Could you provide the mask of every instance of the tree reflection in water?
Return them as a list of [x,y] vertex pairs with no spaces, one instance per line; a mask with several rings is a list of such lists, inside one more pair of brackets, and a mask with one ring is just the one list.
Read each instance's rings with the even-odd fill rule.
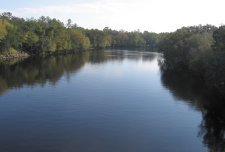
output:
[[29,86],[40,85],[42,86],[48,83],[55,85],[60,78],[64,75],[70,76],[70,74],[74,74],[87,63],[94,64],[100,64],[105,62],[109,60],[116,60],[122,61],[126,58],[134,60],[140,60],[138,59],[147,60],[153,60],[156,56],[153,54],[147,54],[143,52],[136,52],[138,51],[132,52],[121,50],[112,51],[112,50],[105,51],[104,49],[100,51],[84,52],[79,54],[63,55],[46,57],[42,57],[30,58],[20,61],[11,61],[7,63],[0,63],[0,94],[5,92],[11,88],[20,88],[26,85]]
[[200,130],[198,135],[203,138],[203,143],[208,147],[209,151],[214,152],[220,152],[225,151],[225,101],[224,94],[220,94],[214,90],[210,90],[206,88],[204,84],[201,80],[196,78],[187,72],[180,72],[161,70],[161,79],[164,86],[172,93],[175,98],[188,102],[190,106],[191,106],[202,113],[202,121],[199,126]]
[[[29,86],[40,85],[44,85],[48,83],[55,85],[60,78],[65,74],[68,78],[72,74],[74,74],[86,64],[84,63],[97,64],[101,64],[110,60],[116,60],[123,61],[126,57],[126,59],[137,60],[141,59],[144,60],[154,60],[154,54],[148,54],[140,52],[132,52],[120,51],[107,51],[89,52],[85,52],[81,54],[73,55],[58,56],[54,56],[43,58],[31,58],[18,62],[14,62],[6,64],[0,63],[0,94],[1,94],[12,88],[20,88],[25,85]],[[215,152],[220,151],[225,151],[225,95],[217,92],[214,90],[209,90],[201,80],[194,77],[188,72],[180,72],[161,70],[161,80],[163,84],[171,93],[178,100],[186,101],[191,107],[201,112],[202,114],[202,121],[199,126],[199,136],[203,139],[203,143],[208,147],[209,151]]]
[[60,79],[62,75],[66,74],[68,76],[72,73],[74,73],[82,67],[85,63],[85,62],[89,60],[89,54],[90,53],[86,52],[78,55],[55,56],[54,56],[42,58],[41,57],[37,58],[29,58],[25,60],[19,62],[13,63],[15,62],[10,62],[6,64],[1,63],[0,66],[0,94],[4,93],[6,91],[11,88],[20,88],[24,86],[25,85],[31,86],[38,85],[45,85],[47,82],[53,85]]

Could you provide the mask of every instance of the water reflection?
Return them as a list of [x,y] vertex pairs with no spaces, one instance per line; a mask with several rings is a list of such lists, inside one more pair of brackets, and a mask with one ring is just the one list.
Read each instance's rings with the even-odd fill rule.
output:
[[[70,139],[79,139],[84,138],[84,141],[89,139],[89,134],[85,132],[93,129],[93,134],[100,134],[109,141],[105,143],[107,148],[108,143],[113,144],[117,141],[124,146],[121,142],[128,143],[126,148],[137,145],[138,149],[150,149],[148,141],[152,140],[151,146],[160,145],[162,141],[175,149],[178,141],[174,141],[174,145],[168,144],[168,140],[170,136],[167,126],[176,122],[169,122],[175,120],[176,114],[169,117],[163,117],[171,112],[167,109],[168,104],[163,101],[167,99],[164,90],[161,90],[161,83],[154,83],[159,76],[154,70],[155,62],[156,56],[160,58],[161,55],[152,53],[120,50],[108,50],[104,51],[85,52],[81,54],[74,55],[56,56],[41,58],[32,58],[17,62],[11,62],[6,64],[0,63],[0,94],[4,94],[8,90],[15,88],[21,88],[25,85],[30,86],[40,85],[43,86],[47,84],[56,85],[63,76],[69,77],[73,76],[81,69],[86,68],[82,76],[85,76],[77,87],[72,87],[63,93],[69,97],[62,101],[56,97],[48,97],[47,95],[42,98],[53,98],[47,107],[47,102],[39,108],[42,112],[33,113],[33,117],[25,119],[34,124],[38,122],[46,129],[43,125],[55,124],[66,125],[58,130],[64,135],[63,131],[75,134]],[[161,81],[165,88],[167,88],[177,101],[185,102],[194,109],[202,113],[202,120],[199,126],[198,131],[203,143],[208,147],[209,151],[225,151],[225,103],[224,97],[211,90],[205,89],[204,83],[187,73],[180,73],[168,71],[161,71]],[[109,83],[101,83],[101,87],[97,88],[99,81],[98,77],[103,78],[105,73],[108,79],[110,77],[116,78],[116,71],[121,65],[123,66],[120,70],[126,74],[125,79],[112,79],[115,81],[106,81]],[[96,73],[101,72],[98,74],[90,76],[87,69],[91,65],[102,65],[107,62],[109,63],[104,65],[104,70],[114,71],[112,76],[101,69],[97,69]],[[134,145],[129,145],[134,130],[140,130],[139,134],[135,134],[136,139],[143,139],[143,143],[135,140]],[[124,135],[124,140],[115,138],[112,143],[110,140],[109,135],[113,137],[114,133],[118,133],[118,135]],[[91,87],[81,89],[86,81],[86,77],[90,79],[95,78],[91,80],[93,84],[86,85]],[[42,113],[46,118],[41,117],[38,121],[33,120],[36,114],[42,116]],[[61,112],[70,113],[59,121]],[[145,70],[150,71],[154,71],[153,76],[146,75]],[[24,118],[32,114],[28,112],[18,118]],[[130,119],[131,125],[127,128],[125,121]],[[90,124],[86,130],[83,127],[84,122]],[[164,132],[165,136],[158,134],[153,134],[158,131]],[[64,102],[70,105],[63,111]],[[171,134],[176,137],[177,127]],[[55,111],[47,108],[56,105]],[[22,129],[28,124],[20,123]],[[125,62],[122,64],[117,63],[128,60],[133,62]],[[52,131],[54,127],[50,127],[46,132]],[[100,92],[104,92],[105,97],[100,94],[95,95]],[[116,61],[115,67],[110,61]],[[12,117],[12,124],[17,124]],[[75,126],[77,130],[81,130],[77,132],[73,131]],[[71,100],[78,99],[76,104]],[[173,104],[172,111],[176,110]],[[123,134],[124,130],[130,133]],[[93,126],[100,129],[94,130]],[[32,130],[32,135],[37,132]],[[139,71],[142,75],[136,75]],[[45,142],[55,141],[51,139]],[[14,134],[12,134],[11,138],[14,139]],[[37,134],[43,133],[40,130]],[[104,144],[103,140],[99,145]],[[5,120],[3,115],[1,120]],[[59,136],[60,142],[61,144],[61,136]],[[158,142],[154,141],[158,137]],[[57,118],[54,116],[59,113]],[[125,71],[128,69],[134,71]],[[153,95],[149,96],[151,91]],[[33,111],[32,106],[30,111],[34,112]],[[142,146],[138,148],[142,144],[147,147]],[[88,92],[89,97],[85,94]],[[22,130],[18,129],[18,133]],[[161,97],[160,92],[164,98]],[[52,144],[56,147],[58,145]],[[75,91],[70,93],[71,90]],[[59,100],[57,104],[56,100]],[[41,143],[41,140],[37,140]],[[147,80],[154,79],[151,81]]]
[[175,98],[181,101],[186,101],[188,104],[202,113],[202,121],[199,127],[199,136],[203,138],[203,143],[207,146],[210,152],[220,152],[225,151],[225,101],[223,95],[219,94],[213,90],[209,90],[205,89],[204,84],[201,80],[197,79],[187,72],[188,73],[180,73],[172,71],[162,71],[161,79],[164,86],[168,88]]
[[154,59],[157,54],[139,52],[135,51],[132,52],[121,50],[112,51],[114,50],[102,51],[104,50],[100,51],[86,52],[74,55],[54,56],[42,58],[32,58],[26,59],[22,61],[11,61],[7,63],[0,63],[0,94],[2,94],[6,91],[11,88],[20,88],[27,84],[29,86],[40,85],[42,86],[49,82],[51,85],[55,85],[60,78],[64,75],[70,78],[70,74],[76,74],[74,73],[86,64],[84,63],[99,64],[111,60],[123,61],[125,58],[133,60],[139,60],[141,59],[150,61]]
[[[155,74],[158,72],[157,60],[155,60],[156,54],[144,53],[134,52],[122,51],[99,51],[97,52],[86,52],[82,54],[29,59],[15,63],[3,64],[0,65],[1,70],[0,74],[1,80],[0,113],[0,121],[2,122],[0,126],[0,151],[44,151],[50,152],[75,151],[148,151],[150,149],[158,149],[152,136],[157,137],[159,133],[152,133],[150,128],[155,126],[151,122],[149,106],[149,99],[157,97],[148,94],[153,91],[151,86],[146,88],[145,83],[150,84],[156,80],[156,83],[161,89],[159,77]],[[157,71],[138,71],[142,65],[148,66],[157,66]],[[165,145],[173,149],[168,143],[164,140]],[[65,81],[68,76],[70,79],[69,83]],[[148,59],[148,63],[143,61]],[[16,87],[21,89],[11,89]],[[155,143],[150,147],[149,144]]]
[[69,76],[70,74],[75,72],[81,68],[84,64],[85,62],[89,60],[89,54],[90,53],[86,52],[79,55],[54,56],[43,58],[31,58],[21,61],[20,62],[3,64],[2,62],[0,65],[0,94],[4,93],[6,91],[11,88],[19,88],[25,85],[33,86],[34,85],[44,85],[48,82],[53,85],[61,78],[61,76],[65,74]]

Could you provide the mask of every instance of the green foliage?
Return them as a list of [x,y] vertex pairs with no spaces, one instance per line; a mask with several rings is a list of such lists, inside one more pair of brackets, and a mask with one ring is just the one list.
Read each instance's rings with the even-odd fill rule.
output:
[[88,37],[85,36],[81,31],[74,29],[69,29],[68,32],[68,34],[70,38],[70,45],[72,50],[84,50],[89,48],[90,46],[90,42],[88,38]]
[[2,19],[0,25],[1,23],[2,27],[0,34],[1,32],[0,47],[0,52],[6,51],[10,49],[10,48],[14,48],[18,47],[20,39],[19,38],[17,35],[17,28],[4,19]]
[[14,49],[12,48],[7,49],[9,50],[3,52],[2,54],[5,55],[9,55],[7,56],[12,55],[19,53]]
[[0,19],[0,41],[4,39],[7,34],[7,28],[9,25],[9,24],[6,20]]
[[104,31],[99,30],[95,30],[91,29],[93,30],[87,30],[86,32],[88,37],[89,37],[91,44],[93,48],[103,48],[110,47],[111,45],[111,36],[107,33]]
[[[155,33],[145,31],[143,34],[143,39],[144,37],[146,47],[152,50],[157,50],[157,46],[160,41],[160,35]],[[161,35],[163,35],[162,33]]]
[[211,46],[212,46],[214,41],[213,38],[213,32],[215,28],[212,26],[206,25],[208,26],[204,26],[186,27],[182,28],[173,33],[168,34],[164,39],[159,48],[164,54],[165,59],[165,64],[166,68],[173,69],[181,70],[184,68],[189,68],[191,62],[197,57],[199,57],[198,55],[205,52],[206,53],[211,51],[212,50]]
[[189,71],[193,75],[197,76],[199,79],[205,83],[207,88],[225,94],[225,52],[224,54],[225,46],[225,27],[223,26],[219,27],[218,29],[212,26],[206,25],[208,26],[201,26],[184,28],[177,30],[177,31],[166,36],[164,40],[160,47],[164,54],[164,64],[162,64],[162,69],[166,70],[177,71]]
[[90,30],[79,27],[75,24],[73,24],[71,19],[68,20],[66,26],[60,21],[56,19],[42,16],[38,19],[30,18],[32,19],[26,19],[14,17],[11,13],[5,12],[0,15],[0,51],[7,50],[10,48],[14,48],[15,50],[22,51],[26,52],[30,54],[50,54],[55,52],[72,51],[79,51],[86,50],[90,48],[98,49],[105,48],[144,48],[150,50],[156,50],[159,43],[164,34],[165,33],[160,34],[145,32],[143,33],[139,31],[128,32],[124,31],[118,31],[112,30],[107,27],[102,30],[92,29]]
[[215,31],[213,34],[213,37],[215,41],[214,48],[215,50],[220,51],[225,51],[225,26],[222,26],[220,27],[216,30]]
[[70,19],[68,27],[65,27],[63,23],[56,19],[52,19],[48,17],[40,17],[38,20],[34,19],[30,19],[26,20],[19,18],[14,17],[11,13],[3,13],[0,17],[0,51],[6,51],[12,48],[16,50],[22,51],[26,52],[30,54],[42,54],[66,51],[70,50],[74,50],[79,51],[89,49],[90,45],[89,38],[85,34],[85,32],[78,29],[75,23],[73,26]]
[[23,40],[23,42],[29,44],[33,44],[37,42],[38,42],[39,38],[35,33],[31,32],[26,32],[28,33],[25,33]]

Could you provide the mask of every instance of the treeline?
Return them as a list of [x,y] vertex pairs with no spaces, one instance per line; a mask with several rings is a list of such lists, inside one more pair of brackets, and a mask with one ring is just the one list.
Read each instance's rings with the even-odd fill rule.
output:
[[160,33],[133,31],[134,32],[118,31],[107,28],[107,27],[102,30],[92,29],[85,29],[76,25],[69,19],[66,25],[62,22],[56,19],[52,19],[48,17],[41,17],[38,19],[26,19],[15,17],[10,13],[7,12],[0,15],[0,54],[12,54],[16,52],[24,52],[28,54],[41,54],[66,53],[69,51],[80,51],[89,49],[114,48],[142,48],[146,50],[163,52],[165,60],[162,63],[162,69],[179,71],[180,70],[187,70],[204,82],[207,83],[210,88],[215,88],[221,90],[225,90],[225,26],[217,27],[211,25],[184,27],[174,32],[168,33]]
[[169,33],[161,42],[159,46],[159,50],[163,52],[164,56],[164,60],[162,63],[162,71],[172,71],[189,72],[193,75],[199,78],[199,81],[201,81],[205,84],[207,88],[211,89],[211,90],[219,92],[225,96],[225,26],[220,26],[219,28],[209,25],[204,26],[200,26],[186,27],[179,29],[173,33]]
[[52,19],[48,17],[43,17],[43,16],[38,19],[25,19],[12,16],[12,14],[8,12],[0,14],[0,52],[7,54],[13,53],[17,51],[21,51],[25,52],[29,54],[42,54],[58,52],[77,51],[87,50],[91,48],[95,49],[108,48],[147,48],[152,50],[157,48],[156,46],[160,39],[159,35],[155,33],[145,32],[144,33],[137,31],[132,32],[120,31],[112,30],[106,27],[104,30],[90,29],[86,29],[79,27],[75,24],[69,19],[66,25],[62,22],[56,19]]
[[90,43],[89,38],[85,35],[84,31],[80,30],[74,25],[69,25],[66,28],[63,23],[58,20],[54,19],[50,19],[49,17],[41,17],[38,19],[30,19],[24,20],[26,19],[14,17],[11,13],[2,13],[0,17],[0,52],[10,53],[16,50],[19,51],[23,51],[30,54],[39,54],[50,53],[58,51],[77,50],[81,50],[86,49],[90,47]]

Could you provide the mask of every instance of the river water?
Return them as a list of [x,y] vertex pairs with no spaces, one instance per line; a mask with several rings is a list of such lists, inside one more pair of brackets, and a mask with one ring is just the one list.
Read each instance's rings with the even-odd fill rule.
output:
[[70,55],[56,56],[41,58],[32,58],[17,62],[11,61],[0,65],[0,151],[5,152],[120,152],[205,152],[212,149],[221,150],[221,142],[224,146],[224,141],[216,140],[217,136],[213,134],[208,138],[207,121],[209,117],[205,118],[205,110],[201,100],[198,100],[198,93],[188,85],[193,82],[187,82],[185,78],[171,74],[162,73],[159,66],[159,62],[162,58],[162,54],[138,51],[120,50],[103,50],[105,51],[87,52],[77,55]]

